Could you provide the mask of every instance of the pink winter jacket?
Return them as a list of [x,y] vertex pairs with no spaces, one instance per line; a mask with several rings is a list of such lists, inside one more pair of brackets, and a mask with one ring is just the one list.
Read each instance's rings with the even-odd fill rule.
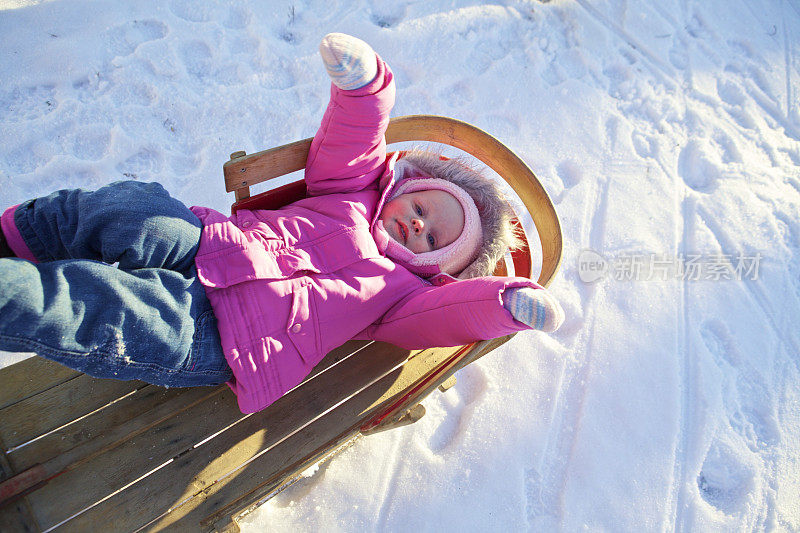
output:
[[361,89],[345,92],[331,85],[331,99],[310,149],[305,175],[309,197],[277,210],[241,210],[229,217],[207,208],[192,207],[204,226],[195,262],[218,321],[223,348],[234,377],[228,384],[236,394],[241,412],[248,413],[263,409],[300,382],[329,351],[352,338],[386,341],[408,349],[436,346],[453,346],[493,338],[528,328],[502,307],[501,294],[506,287],[537,286],[528,279],[485,277],[436,286],[401,267],[385,256],[389,236],[376,222],[389,188],[381,193],[378,186],[381,178],[391,178],[394,158],[387,160],[384,135],[395,94],[392,72],[380,59],[377,79]]

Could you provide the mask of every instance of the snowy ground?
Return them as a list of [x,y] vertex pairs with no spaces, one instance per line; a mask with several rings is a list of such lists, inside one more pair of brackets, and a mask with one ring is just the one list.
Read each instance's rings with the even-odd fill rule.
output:
[[[0,205],[5,206],[64,185],[94,187],[122,178],[159,181],[184,202],[227,210],[220,167],[232,150],[254,151],[313,135],[327,100],[327,82],[315,49],[325,32],[344,31],[366,39],[392,65],[400,87],[395,115],[422,113],[447,115],[471,122],[499,137],[527,161],[552,194],[564,228],[566,256],[552,289],[563,302],[569,319],[555,336],[527,333],[459,373],[457,386],[424,402],[429,414],[413,426],[365,438],[246,518],[245,530],[526,530],[661,531],[800,530],[800,45],[799,0],[584,0],[524,1],[278,0],[207,3],[183,0],[120,2],[0,0]],[[589,260],[607,270],[590,284]],[[3,366],[20,356],[0,353]]]

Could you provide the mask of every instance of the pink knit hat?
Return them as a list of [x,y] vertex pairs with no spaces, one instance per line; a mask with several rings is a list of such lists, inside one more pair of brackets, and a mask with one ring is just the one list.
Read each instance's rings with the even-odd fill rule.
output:
[[398,242],[390,238],[386,252],[389,257],[401,262],[420,275],[429,276],[442,272],[455,276],[474,261],[481,247],[483,236],[479,212],[472,197],[463,189],[451,182],[442,179],[421,176],[405,179],[397,184],[391,194],[390,200],[403,194],[423,190],[442,190],[452,195],[460,204],[464,213],[464,227],[459,237],[449,245],[436,250],[416,254]]

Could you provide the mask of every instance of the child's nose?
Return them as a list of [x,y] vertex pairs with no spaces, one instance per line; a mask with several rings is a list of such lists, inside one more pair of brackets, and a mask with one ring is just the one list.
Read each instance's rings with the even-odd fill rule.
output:
[[412,219],[412,225],[415,232],[417,233],[421,232],[424,228],[424,224],[422,220],[420,219],[416,218]]

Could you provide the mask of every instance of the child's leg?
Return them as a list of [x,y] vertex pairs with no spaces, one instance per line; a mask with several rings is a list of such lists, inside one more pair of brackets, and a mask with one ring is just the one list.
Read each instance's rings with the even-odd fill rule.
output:
[[159,184],[128,181],[114,183],[94,191],[76,189],[58,191],[52,194],[22,203],[13,211],[3,215],[3,228],[11,223],[34,257],[41,262],[63,259],[92,259],[110,263],[118,262],[121,269],[152,267],[183,271],[192,266],[202,226],[196,216],[180,202],[172,198]]
[[19,259],[0,259],[0,350],[33,352],[94,376],[126,380],[139,379],[159,385],[174,386],[213,385],[230,379],[231,373],[223,355],[215,317],[193,268],[184,273],[161,269],[140,269],[127,272],[97,261],[81,260],[52,261],[36,264]]

